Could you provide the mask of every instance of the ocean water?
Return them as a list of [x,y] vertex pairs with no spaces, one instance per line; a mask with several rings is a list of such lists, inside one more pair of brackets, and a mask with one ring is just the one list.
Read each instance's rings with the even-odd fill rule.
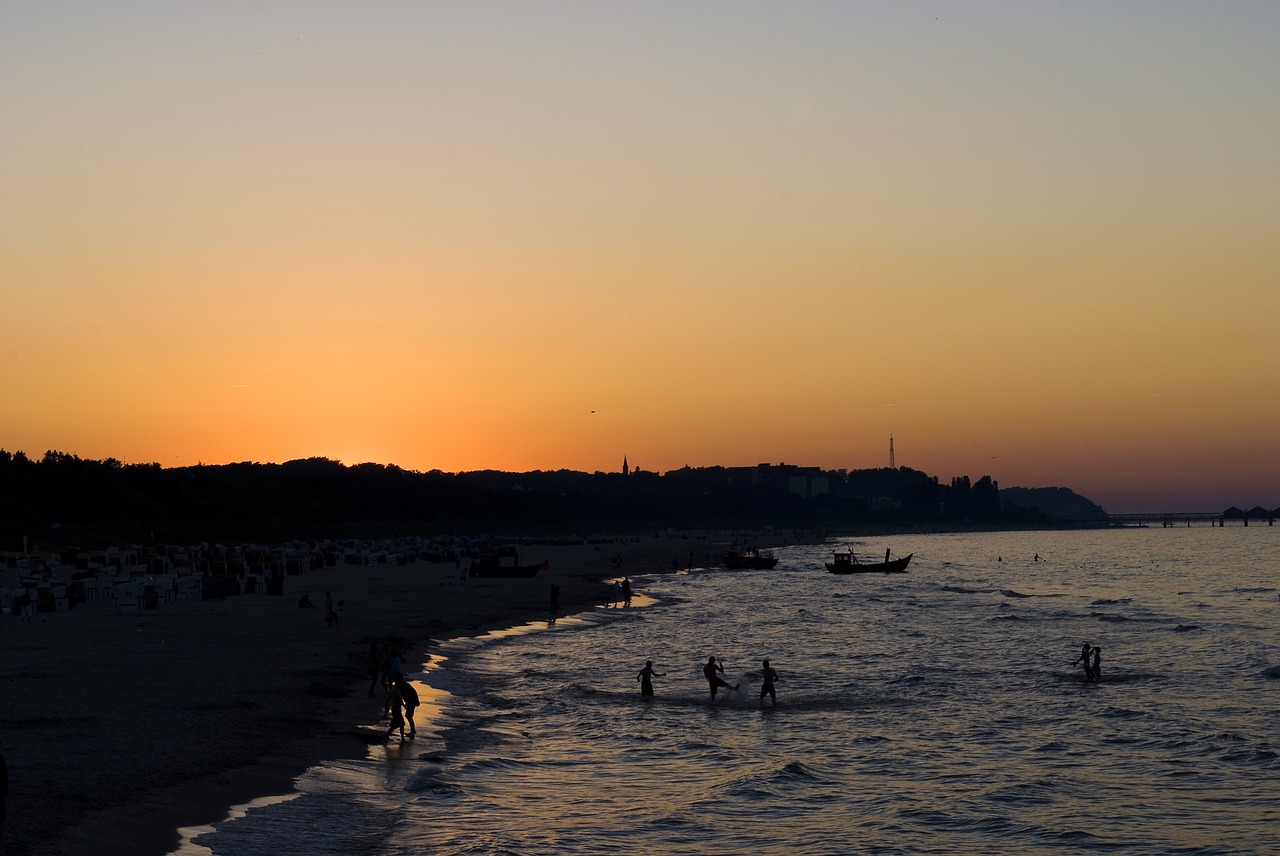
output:
[[[216,826],[194,831],[179,853],[254,856],[301,854],[604,854],[629,853],[978,854],[1280,854],[1280,527],[1246,527],[895,536],[780,549],[775,571],[709,570],[635,577],[636,604],[446,644],[417,679],[439,710],[413,743],[374,747],[365,761],[322,764],[299,779],[299,795],[256,803]],[[915,553],[905,575],[831,576],[822,563],[846,544],[866,558]],[[711,701],[700,668],[715,655],[739,689]],[[1102,648],[1102,682],[1088,684],[1072,662],[1085,640]],[[763,658],[779,672],[777,708],[758,699]],[[647,658],[655,661],[657,697],[643,700],[635,677]]]

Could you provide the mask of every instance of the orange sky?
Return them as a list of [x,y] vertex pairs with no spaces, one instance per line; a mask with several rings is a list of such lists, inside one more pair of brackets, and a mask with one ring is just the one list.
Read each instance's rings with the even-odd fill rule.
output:
[[646,469],[782,462],[838,468],[885,466],[892,432],[899,463],[941,476],[989,474],[1004,486],[1069,486],[1116,512],[1280,506],[1280,457],[1272,452],[1280,404],[1268,375],[1280,312],[1280,99],[1280,7],[1274,4],[766,3],[634,4],[173,4],[154,1],[127,6],[61,2],[0,5],[0,401],[0,448],[176,465],[323,456],[425,469],[618,469],[623,456]]

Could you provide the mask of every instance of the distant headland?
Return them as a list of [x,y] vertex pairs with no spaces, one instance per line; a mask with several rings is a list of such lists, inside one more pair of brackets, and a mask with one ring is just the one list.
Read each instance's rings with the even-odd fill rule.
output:
[[952,478],[949,483],[909,467],[851,470],[769,464],[746,467],[688,467],[659,474],[624,466],[619,472],[535,471],[420,472],[374,463],[351,465],[320,457],[273,463],[241,463],[162,468],[157,464],[126,464],[114,459],[90,460],[52,450],[39,460],[0,450],[0,549],[19,549],[25,540],[92,546],[101,544],[226,542],[275,543],[292,540],[498,533],[580,535],[687,529],[791,528],[829,531],[1106,526],[1108,516],[1100,506],[1064,487],[1003,489],[989,476]]

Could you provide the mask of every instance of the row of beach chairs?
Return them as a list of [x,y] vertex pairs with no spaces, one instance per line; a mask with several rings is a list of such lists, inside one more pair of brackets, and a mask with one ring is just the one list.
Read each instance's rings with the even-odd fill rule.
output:
[[101,576],[81,575],[66,580],[55,577],[47,581],[40,577],[6,575],[0,578],[0,613],[26,617],[39,613],[66,611],[82,604],[109,599],[115,612],[139,612],[182,600],[204,600],[244,594],[266,594],[269,588],[265,576],[249,574],[243,577],[207,575],[199,572],[138,576],[118,576],[109,572]]

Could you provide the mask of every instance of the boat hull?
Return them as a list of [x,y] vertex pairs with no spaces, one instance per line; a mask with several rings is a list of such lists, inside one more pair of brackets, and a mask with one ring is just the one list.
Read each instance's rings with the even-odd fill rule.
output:
[[867,573],[905,573],[914,554],[910,554],[902,558],[880,563],[863,564],[848,562],[826,563],[827,570],[831,573],[839,575],[845,575]]
[[756,555],[732,553],[727,553],[723,558],[724,565],[730,569],[773,569],[778,563],[778,559],[770,555]]
[[549,568],[549,562],[545,561],[536,565],[515,565],[473,564],[468,572],[468,576],[482,578],[533,578],[539,571]]

